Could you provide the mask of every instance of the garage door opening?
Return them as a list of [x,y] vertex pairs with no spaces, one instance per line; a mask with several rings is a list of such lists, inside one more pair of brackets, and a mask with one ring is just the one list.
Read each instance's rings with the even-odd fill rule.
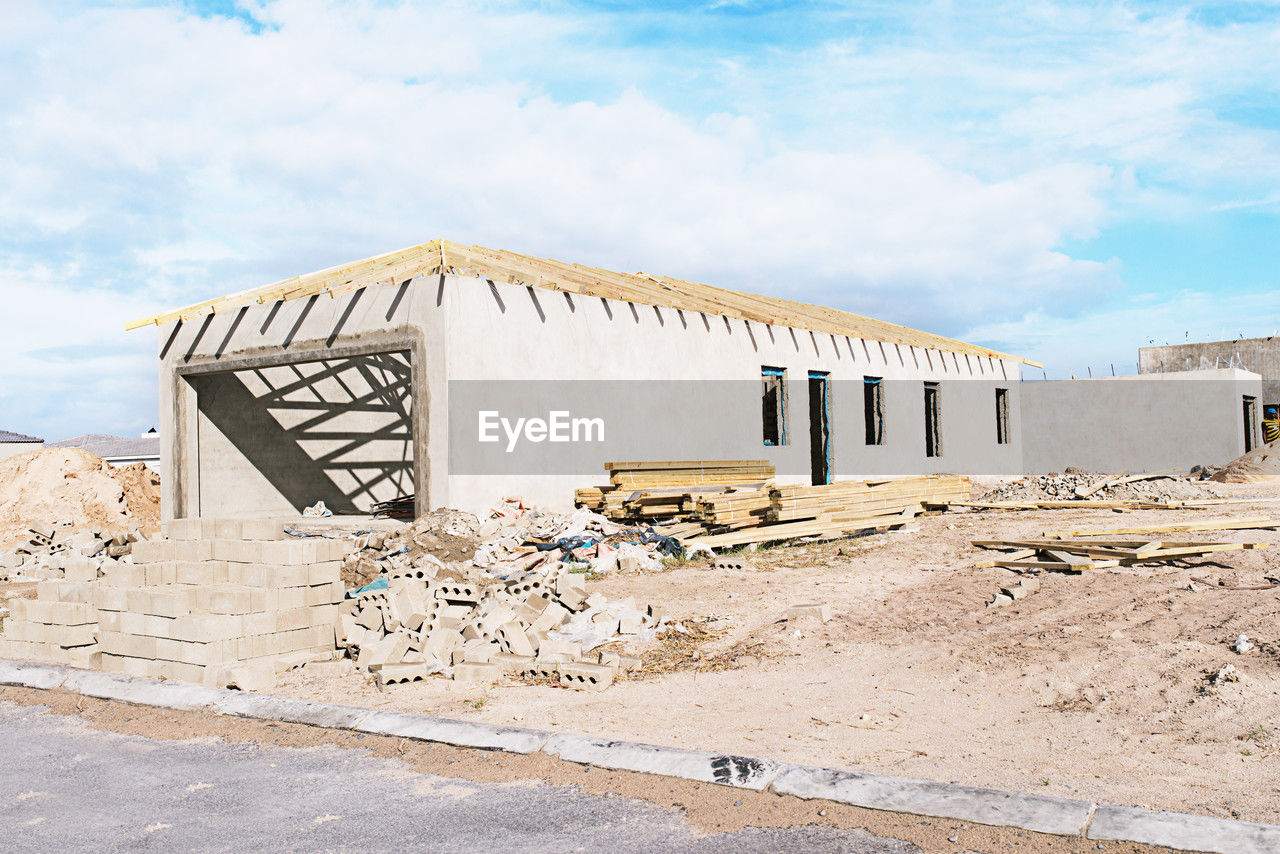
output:
[[412,366],[407,350],[190,375],[185,378],[197,395],[196,445],[197,513],[202,516],[294,515],[321,500],[335,514],[367,514],[376,503],[414,494]]

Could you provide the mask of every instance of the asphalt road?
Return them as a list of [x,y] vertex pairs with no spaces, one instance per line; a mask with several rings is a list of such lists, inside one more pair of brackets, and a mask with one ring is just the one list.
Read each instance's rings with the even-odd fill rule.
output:
[[919,851],[915,846],[853,830],[805,827],[695,837],[679,814],[642,801],[585,794],[572,787],[531,784],[490,784],[418,774],[400,763],[353,750],[330,747],[299,749],[205,741],[167,741],[96,731],[74,717],[44,714],[40,709],[0,701],[0,849],[6,851],[126,850],[195,851],[394,851],[649,852],[752,852],[797,851],[902,854]]

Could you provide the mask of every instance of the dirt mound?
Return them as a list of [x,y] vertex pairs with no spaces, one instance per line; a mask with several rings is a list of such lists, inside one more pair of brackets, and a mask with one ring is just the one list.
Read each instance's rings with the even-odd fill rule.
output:
[[1210,477],[1212,481],[1235,483],[1255,482],[1280,479],[1280,442],[1273,442],[1262,446],[1230,462]]
[[[975,500],[988,501],[1020,501],[1073,500],[1077,498],[1077,490],[1084,491],[1108,477],[1107,473],[1090,472],[1078,469],[1068,469],[1064,472],[1029,477],[997,486]],[[1219,493],[1212,487],[1200,481],[1192,481],[1182,477],[1161,477],[1149,480],[1138,480],[1106,487],[1087,496],[1091,500],[1109,500],[1120,501],[1131,500],[1154,501],[1183,500],[1218,497]]]
[[142,528],[160,525],[160,475],[142,463],[133,463],[113,470],[116,478],[121,484],[129,514],[133,519],[133,525]]
[[40,450],[0,460],[0,548],[7,547],[22,537],[32,523],[68,524],[73,528],[90,527],[122,531],[154,527],[159,519],[159,480],[153,473],[140,471],[141,464],[116,469],[94,454],[76,448],[44,448]]

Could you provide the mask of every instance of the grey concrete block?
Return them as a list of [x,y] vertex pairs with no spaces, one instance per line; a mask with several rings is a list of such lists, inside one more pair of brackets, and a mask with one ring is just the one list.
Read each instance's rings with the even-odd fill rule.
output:
[[764,790],[776,776],[781,766],[774,761],[716,753],[562,734],[557,734],[548,741],[542,751],[567,761],[604,767],[670,776],[755,790]]
[[0,684],[41,689],[52,689],[61,686],[71,671],[64,667],[6,660],[0,660]]
[[1220,852],[1224,854],[1272,854],[1280,850],[1280,826],[1126,807],[1104,805],[1098,807],[1087,833],[1087,839],[1136,842],[1185,850]]
[[1082,834],[1094,807],[1092,803],[1080,801],[935,782],[792,765],[783,768],[771,787],[775,792],[806,798],[820,798],[873,809],[964,820],[983,824],[1017,827],[1038,832],[1073,836]]
[[550,734],[538,731],[473,722],[463,722],[390,712],[376,712],[357,727],[361,731],[474,748],[502,750],[508,752],[528,754],[539,750],[547,741]]

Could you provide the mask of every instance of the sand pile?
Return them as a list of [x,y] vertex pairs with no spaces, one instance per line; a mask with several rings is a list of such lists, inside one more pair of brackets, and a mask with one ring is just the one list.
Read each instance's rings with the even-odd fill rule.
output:
[[139,464],[116,469],[94,454],[76,448],[45,448],[0,460],[0,550],[9,547],[24,537],[33,524],[67,525],[72,528],[125,531],[156,526],[159,518],[159,478]]
[[1259,447],[1248,453],[1230,462],[1210,477],[1212,481],[1235,483],[1264,481],[1280,479],[1280,442],[1274,442]]

